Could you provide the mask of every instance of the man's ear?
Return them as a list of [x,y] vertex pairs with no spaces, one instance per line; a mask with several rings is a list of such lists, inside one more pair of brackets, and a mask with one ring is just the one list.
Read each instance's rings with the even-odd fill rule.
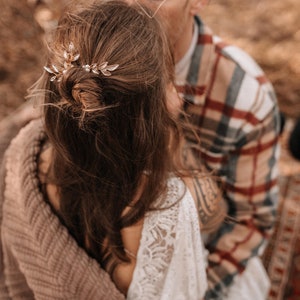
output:
[[210,0],[191,0],[191,3],[190,12],[192,15],[196,15],[200,13],[200,12],[203,8],[209,1]]

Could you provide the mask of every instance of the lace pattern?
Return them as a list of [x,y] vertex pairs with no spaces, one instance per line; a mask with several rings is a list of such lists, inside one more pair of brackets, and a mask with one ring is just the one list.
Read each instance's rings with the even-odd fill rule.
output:
[[185,299],[201,299],[204,295],[207,286],[203,248],[201,239],[197,213],[194,202],[190,193],[180,178],[173,177],[168,180],[168,191],[166,199],[159,199],[160,207],[166,209],[160,210],[152,211],[147,214],[145,218],[140,245],[137,257],[137,262],[132,281],[127,294],[127,299],[170,299],[174,300]]

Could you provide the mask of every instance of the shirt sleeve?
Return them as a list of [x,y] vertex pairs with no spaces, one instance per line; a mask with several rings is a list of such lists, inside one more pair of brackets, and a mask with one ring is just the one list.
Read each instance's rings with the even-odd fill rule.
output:
[[209,289],[206,295],[206,299],[218,299],[219,290],[222,294],[231,283],[236,275],[242,273],[246,267],[249,258],[259,255],[265,244],[272,232],[276,213],[278,193],[277,178],[277,167],[276,162],[278,158],[279,148],[277,141],[277,131],[278,117],[276,112],[272,111],[268,116],[257,125],[245,137],[243,145],[235,151],[229,154],[227,167],[229,175],[225,178],[224,195],[229,205],[229,216],[233,218],[224,223],[216,234],[207,245],[209,252],[208,260],[209,266],[207,270],[209,285]]
[[279,156],[279,147],[278,140],[280,128],[280,121],[278,108],[272,86],[263,76],[254,76],[239,65],[226,57],[219,55],[216,60],[212,75],[212,81],[208,87],[205,102],[203,106],[192,103],[186,104],[186,110],[191,124],[196,126],[196,130],[200,138],[200,147],[196,145],[197,141],[192,139],[193,134],[186,134],[187,142],[192,144],[194,153],[206,165],[209,170],[215,170],[223,183],[223,196],[228,205],[228,215],[227,220],[209,240],[206,246],[209,251],[207,272],[209,288],[206,294],[206,299],[221,299],[236,275],[242,273],[251,257],[259,255],[272,232],[277,208],[278,192],[277,178],[278,174],[277,163]]

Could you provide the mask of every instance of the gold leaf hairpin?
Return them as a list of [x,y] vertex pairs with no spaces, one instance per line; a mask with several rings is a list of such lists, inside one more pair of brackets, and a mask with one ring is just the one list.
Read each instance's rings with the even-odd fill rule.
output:
[[50,79],[51,82],[56,80],[59,81],[60,81],[60,73],[55,65],[51,65],[51,67],[44,66],[44,70],[45,70],[49,73],[53,75]]
[[[44,70],[48,72],[49,74],[53,75],[50,79],[50,81],[55,81],[56,79],[59,83],[60,82],[62,77],[70,68],[74,67],[73,63],[77,61],[80,57],[80,55],[76,50],[74,45],[71,41],[68,46],[68,49],[64,51],[63,55],[64,59],[63,67],[60,71],[53,63],[50,67],[44,66]],[[119,66],[118,64],[110,65],[108,65],[108,62],[104,62],[100,64],[98,64],[94,63],[90,65],[89,64],[83,65],[82,66],[83,69],[88,72],[92,72],[95,74],[100,74],[100,72],[105,76],[111,76],[111,72],[117,69]]]
[[110,65],[108,65],[108,62],[104,62],[99,65],[94,63],[95,64],[89,65],[83,65],[82,68],[83,68],[88,72],[92,72],[95,74],[100,74],[100,72],[105,76],[111,76],[111,72],[117,69],[119,66],[118,64]]
[[80,56],[80,54],[76,51],[73,43],[71,42],[68,47],[68,51],[66,50],[65,50],[63,55],[67,63],[70,63],[78,60]]

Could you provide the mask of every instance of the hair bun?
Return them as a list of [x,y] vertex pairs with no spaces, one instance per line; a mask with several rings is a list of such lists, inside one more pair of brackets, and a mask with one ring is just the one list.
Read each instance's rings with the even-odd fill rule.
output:
[[101,105],[102,101],[102,92],[101,83],[99,77],[91,73],[89,73],[80,68],[75,67],[67,71],[63,77],[59,85],[59,92],[62,98],[67,101],[67,102],[74,111],[80,112],[80,110],[83,112],[91,112],[99,109]]

